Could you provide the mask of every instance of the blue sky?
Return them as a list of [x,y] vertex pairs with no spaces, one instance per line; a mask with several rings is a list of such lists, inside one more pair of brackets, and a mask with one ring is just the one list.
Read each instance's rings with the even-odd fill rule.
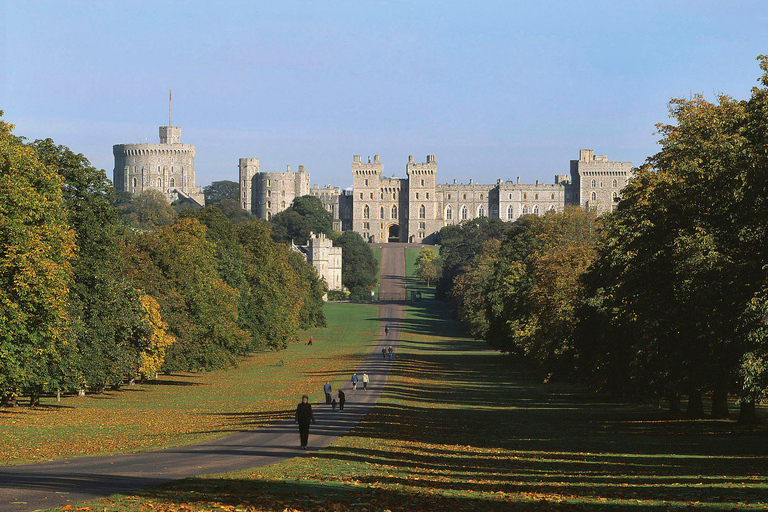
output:
[[667,101],[701,92],[710,101],[720,92],[745,100],[761,74],[755,57],[768,51],[768,5],[764,2],[653,1],[649,2],[595,1],[270,1],[28,1],[0,2],[0,107],[17,134],[33,139],[48,137],[83,154],[112,178],[114,143],[158,142],[158,126],[168,124],[168,92],[173,89],[172,124],[182,127],[182,142],[196,144],[197,185],[219,180],[237,181],[238,158],[259,157],[262,171],[278,171],[304,164],[315,184],[349,187],[353,155],[380,155],[385,175],[403,176],[409,154],[422,163],[428,154],[436,155],[439,183],[457,182],[495,183],[497,179],[552,182],[555,174],[566,174],[581,147],[638,165],[658,150],[654,124],[668,122]]

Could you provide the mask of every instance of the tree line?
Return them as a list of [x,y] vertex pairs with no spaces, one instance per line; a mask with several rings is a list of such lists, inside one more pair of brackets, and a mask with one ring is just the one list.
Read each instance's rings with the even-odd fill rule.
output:
[[713,103],[698,95],[670,101],[670,124],[657,124],[661,150],[638,168],[612,213],[599,216],[577,207],[541,216],[524,216],[512,223],[482,218],[443,228],[439,234],[441,275],[436,290],[474,335],[499,351],[526,356],[536,364],[545,378],[576,379],[623,398],[666,400],[675,416],[683,414],[681,399],[687,397],[687,416],[704,416],[703,395],[711,397],[711,417],[728,417],[727,397],[736,396],[740,405],[740,421],[755,421],[755,406],[768,396],[768,136],[768,56],[758,57],[763,74],[748,100],[736,100],[721,93]]
[[198,371],[230,367],[241,356],[257,350],[282,349],[297,338],[297,330],[326,324],[321,301],[327,287],[301,255],[274,241],[271,226],[221,198],[206,208],[191,208],[184,202],[170,206],[160,192],[152,191],[136,196],[115,193],[103,170],[94,169],[85,157],[48,139],[31,142],[12,133],[13,126],[0,119],[0,401],[12,405],[23,395],[34,405],[44,393],[88,391],[99,392],[137,378],[151,378],[159,371]]

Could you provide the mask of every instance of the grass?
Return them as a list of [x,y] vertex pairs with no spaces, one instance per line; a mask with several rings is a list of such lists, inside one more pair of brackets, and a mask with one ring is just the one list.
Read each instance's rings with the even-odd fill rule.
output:
[[483,344],[461,336],[458,324],[446,318],[442,306],[426,300],[408,309],[393,373],[379,403],[351,433],[322,451],[267,467],[187,479],[111,503],[101,500],[79,510],[190,510],[296,510],[300,511],[363,510],[537,511],[544,510],[585,511],[748,510],[768,508],[768,482],[764,479],[768,452],[768,430],[763,426],[746,428],[724,420],[668,421],[661,412],[645,406],[631,406],[603,401],[580,386],[541,382],[519,362],[485,349]]
[[[194,443],[267,424],[291,415],[300,396],[307,393],[313,402],[324,399],[322,386],[326,380],[331,380],[335,390],[369,351],[378,334],[378,307],[354,304],[327,304],[324,309],[330,327],[302,332],[302,343],[291,344],[286,351],[260,353],[243,359],[237,369],[204,373],[181,373],[160,376],[158,380],[86,397],[66,396],[58,404],[53,397],[45,397],[38,408],[20,407],[0,410],[0,464],[14,464],[75,456],[138,451]],[[311,335],[313,346],[305,345]]]
[[[416,275],[416,260],[422,249],[414,247],[405,247],[406,276],[406,280],[407,296],[410,300],[411,292],[420,292],[423,300],[434,298],[434,282],[428,287],[424,281]],[[439,247],[436,246],[431,248],[436,251],[439,251]]]

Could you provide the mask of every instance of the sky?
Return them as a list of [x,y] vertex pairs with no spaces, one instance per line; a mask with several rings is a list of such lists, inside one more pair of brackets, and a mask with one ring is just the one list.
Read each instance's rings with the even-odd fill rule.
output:
[[196,185],[223,180],[238,181],[238,158],[259,158],[262,171],[275,172],[304,165],[314,184],[350,187],[352,155],[380,156],[384,175],[404,177],[409,154],[419,163],[436,155],[438,183],[496,183],[497,179],[552,183],[556,174],[569,174],[569,163],[583,148],[637,166],[659,150],[655,124],[670,122],[667,106],[670,99],[700,94],[714,102],[720,93],[747,100],[761,73],[755,57],[768,51],[768,3],[762,1],[451,1],[345,1],[283,0],[263,1],[26,0],[0,3],[0,107],[16,134],[30,139],[49,138],[85,156],[112,179],[114,143],[159,142],[158,127],[168,124],[170,90],[172,125],[182,127],[182,142],[195,145]]

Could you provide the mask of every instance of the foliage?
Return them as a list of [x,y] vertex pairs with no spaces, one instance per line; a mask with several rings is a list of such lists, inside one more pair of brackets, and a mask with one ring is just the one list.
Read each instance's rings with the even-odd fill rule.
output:
[[233,223],[236,224],[253,221],[255,218],[251,213],[243,209],[238,201],[231,199],[224,199],[214,205]]
[[276,242],[288,244],[292,241],[300,246],[307,243],[310,233],[332,235],[332,214],[327,211],[318,197],[307,195],[295,198],[290,207],[275,215],[271,221],[273,238]]
[[455,225],[444,226],[439,233],[440,254],[443,264],[442,274],[436,286],[436,297],[445,300],[449,298],[454,279],[470,261],[484,242],[489,239],[495,239],[500,240],[508,226],[504,222],[497,218],[479,217],[479,218],[467,220]]
[[224,200],[232,200],[239,204],[240,194],[240,188],[237,182],[226,180],[215,181],[203,188],[206,206],[212,206]]
[[130,203],[121,211],[121,216],[124,222],[134,227],[144,229],[151,229],[172,224],[177,216],[177,212],[168,202],[163,193],[155,189],[147,189],[141,193],[133,196]]
[[73,355],[68,339],[67,326],[69,319],[67,308],[67,295],[72,276],[72,262],[76,251],[75,234],[67,222],[66,206],[62,194],[62,180],[54,168],[41,161],[34,149],[26,146],[11,133],[13,127],[0,120],[0,397],[5,402],[13,401],[22,392],[30,395],[34,403],[41,393],[61,387],[65,383]]
[[434,281],[441,275],[442,267],[439,255],[437,252],[427,247],[423,247],[416,260],[417,270],[419,275],[427,284],[429,287],[430,282]]
[[361,299],[366,300],[370,298],[370,293],[376,285],[378,277],[378,264],[369,244],[365,242],[361,235],[352,231],[347,231],[333,239],[334,246],[342,247],[342,283],[350,291],[352,299]]
[[148,295],[143,295],[141,298],[142,305],[146,316],[146,320],[151,327],[151,332],[149,336],[148,342],[141,354],[141,362],[138,372],[144,379],[149,379],[154,378],[155,374],[161,369],[165,359],[165,354],[169,346],[175,342],[175,338],[167,332],[168,327],[166,323],[162,320],[159,309],[159,305],[155,299]]

